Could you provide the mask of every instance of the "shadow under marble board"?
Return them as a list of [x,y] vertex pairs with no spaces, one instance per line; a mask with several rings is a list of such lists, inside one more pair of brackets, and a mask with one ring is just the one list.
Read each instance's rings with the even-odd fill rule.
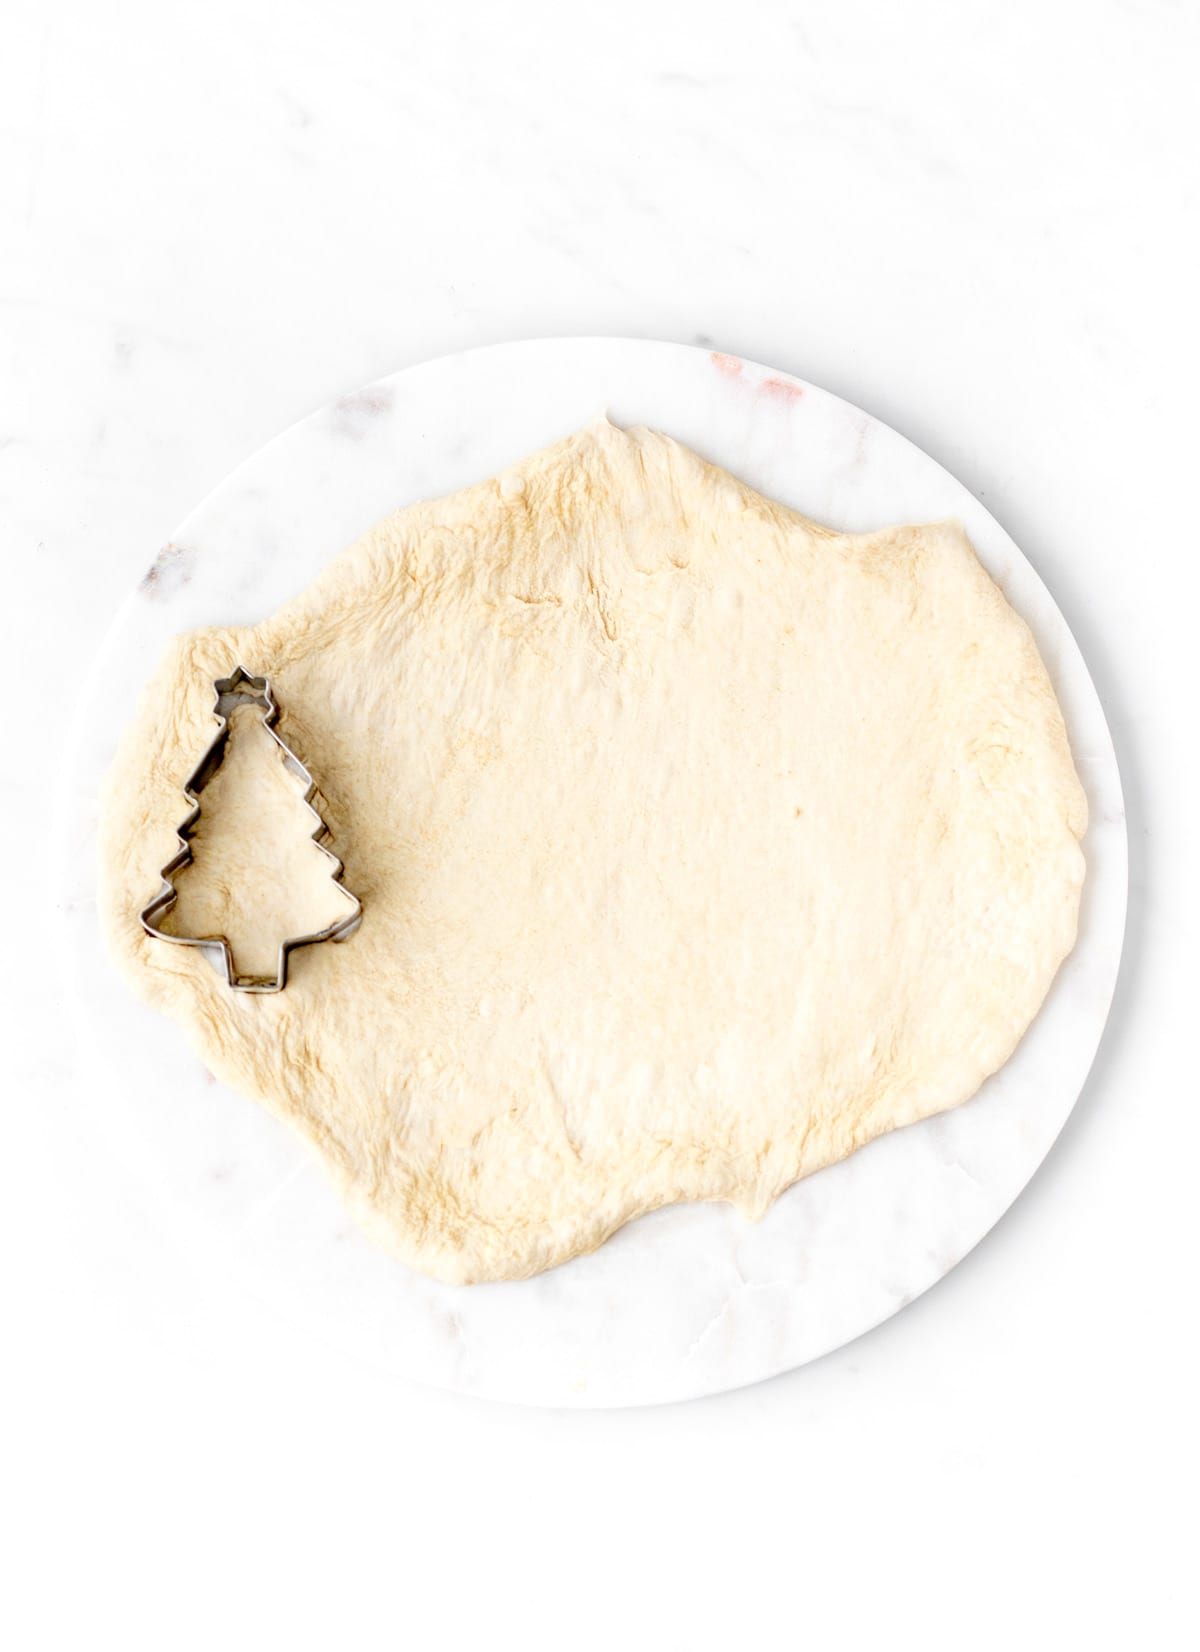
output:
[[[1126,838],[1119,776],[1104,713],[1071,632],[1033,568],[976,499],[930,458],[860,410],[784,373],[701,349],[616,339],[565,339],[498,345],[423,364],[368,385],[295,425],[246,462],[186,519],[119,612],[96,662],[73,727],[58,822],[63,865],[74,870],[62,911],[74,1006],[92,1063],[90,1100],[156,1191],[184,1246],[328,1340],[415,1379],[484,1396],[551,1405],[615,1406],[681,1399],[749,1384],[816,1358],[878,1324],[947,1273],[999,1219],[1038,1167],[1077,1099],[1101,1037],[1117,973],[1126,907]],[[171,635],[198,625],[255,623],[301,589],[329,558],[387,513],[416,499],[450,493],[581,427],[604,410],[619,424],[652,425],[817,521],[845,531],[954,517],[963,523],[985,565],[1033,630],[1059,696],[1091,812],[1080,936],[1037,1019],[1009,1062],[963,1107],[891,1134],[786,1192],[757,1226],[723,1205],[675,1206],[637,1219],[596,1252],[525,1282],[453,1288],[417,1275],[375,1249],[357,1232],[309,1151],[260,1107],[214,1082],[176,1028],[140,1004],[109,963],[98,927],[94,880],[97,792],[121,731]]]

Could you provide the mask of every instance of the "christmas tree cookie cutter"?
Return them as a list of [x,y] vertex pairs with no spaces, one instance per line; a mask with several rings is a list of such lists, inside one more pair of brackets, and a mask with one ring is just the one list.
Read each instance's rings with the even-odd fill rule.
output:
[[[194,807],[176,830],[181,849],[161,870],[162,888],[138,915],[145,933],[155,939],[202,950],[234,990],[255,993],[279,993],[287,984],[289,957],[294,950],[322,942],[344,940],[358,928],[362,918],[362,903],[342,882],[344,863],[325,845],[330,831],[312,800],[318,791],[313,776],[276,730],[280,709],[267,678],[253,676],[239,665],[229,677],[214,680],[215,700],[213,714],[219,726],[210,745],[183,787],[184,796]],[[251,975],[238,972],[230,942],[222,935],[196,937],[171,934],[158,926],[179,899],[174,879],[194,858],[191,842],[201,815],[200,795],[221,766],[228,742],[230,713],[241,705],[254,705],[263,711],[263,723],[281,753],[285,767],[303,782],[303,802],[317,822],[311,840],[332,863],[331,880],[350,907],[347,916],[319,931],[284,939],[280,944],[275,975]]]

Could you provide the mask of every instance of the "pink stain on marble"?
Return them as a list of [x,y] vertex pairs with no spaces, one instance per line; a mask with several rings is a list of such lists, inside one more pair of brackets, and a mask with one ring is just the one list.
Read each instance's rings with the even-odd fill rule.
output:
[[711,355],[711,360],[716,370],[728,379],[738,379],[743,373],[743,363],[737,358],[721,352],[713,351]]
[[755,383],[744,378],[744,363],[737,358],[721,352],[714,351],[709,354],[713,365],[722,376],[731,381],[743,381],[753,391],[785,404],[791,404],[799,400],[804,394],[803,387],[774,375],[765,378]]
[[394,403],[394,390],[388,386],[379,385],[367,387],[340,398],[332,407],[332,423],[337,433],[359,441],[371,423],[391,411]]

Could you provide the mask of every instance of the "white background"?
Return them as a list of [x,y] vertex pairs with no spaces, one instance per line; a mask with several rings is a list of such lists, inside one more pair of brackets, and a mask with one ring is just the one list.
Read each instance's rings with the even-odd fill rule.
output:
[[[102,4],[8,0],[0,49],[0,524],[8,721],[0,777],[9,942],[0,952],[6,1090],[0,1177],[3,1271],[1,1635],[13,1648],[474,1647],[970,1646],[1195,1645],[1196,1308],[1198,795],[1195,513],[1198,13],[1168,0],[1015,3],[637,4]],[[651,1412],[553,1414],[495,1407],[407,1387],[313,1343],[173,1247],[151,1199],[113,1155],[73,1046],[51,952],[56,873],[45,854],[64,720],[109,616],[181,516],[233,466],[290,421],[366,379],[451,349],[524,335],[608,333],[713,343],[819,382],[899,427],[974,489],[1030,556],[1076,631],[1106,704],[1126,785],[1133,881],[1126,957],[1108,1034],[1078,1109],[1034,1184],[989,1239],[935,1291],[856,1345],[758,1390]]]

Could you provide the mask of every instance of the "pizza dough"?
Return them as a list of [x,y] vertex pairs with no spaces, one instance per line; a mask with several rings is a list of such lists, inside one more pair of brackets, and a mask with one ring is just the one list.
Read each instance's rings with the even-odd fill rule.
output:
[[[180,1022],[212,1071],[295,1125],[322,1156],[363,1224],[408,1264],[449,1282],[523,1277],[595,1246],[635,1214],[678,1200],[727,1200],[757,1219],[784,1188],[889,1130],[957,1105],[1008,1058],[1076,938],[1086,809],[1057,702],[1032,638],[952,523],[839,536],[765,499],[662,435],[599,422],[490,481],[393,515],[335,559],[303,594],[256,628],[205,630],[177,639],[147,692],[108,779],[102,820],[102,912],[112,948],[141,994]],[[365,903],[357,935],[294,954],[288,988],[274,997],[233,993],[200,953],[146,938],[138,923],[184,814],[180,785],[212,737],[212,680],[238,665],[270,676],[283,710],[280,729],[315,774],[348,885]],[[221,922],[239,954],[340,911],[322,856],[275,858],[289,800],[231,752],[226,797],[204,795],[218,818],[180,885],[179,924]]]

